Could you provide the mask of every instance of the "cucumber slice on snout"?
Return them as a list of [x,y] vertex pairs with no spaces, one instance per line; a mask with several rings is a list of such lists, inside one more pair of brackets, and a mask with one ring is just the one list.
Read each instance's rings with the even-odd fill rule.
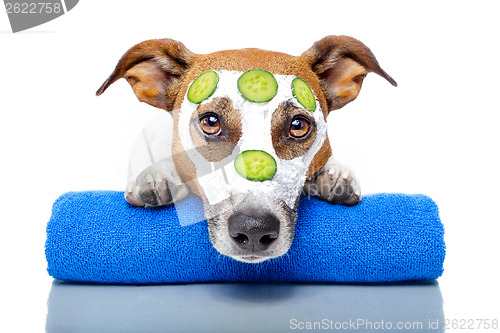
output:
[[234,161],[234,165],[237,172],[243,177],[249,180],[262,182],[273,178],[277,170],[277,164],[274,158],[266,152],[259,150],[248,150],[239,154]]

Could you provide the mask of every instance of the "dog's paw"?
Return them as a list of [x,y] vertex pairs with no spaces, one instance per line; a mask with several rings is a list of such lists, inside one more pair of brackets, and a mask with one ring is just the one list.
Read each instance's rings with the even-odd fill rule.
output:
[[134,181],[130,181],[125,192],[125,199],[132,205],[137,206],[154,207],[168,205],[184,199],[189,193],[189,188],[181,179],[172,163],[159,162],[150,166],[140,173]]
[[351,170],[343,166],[336,161],[332,161],[330,160],[318,173],[310,178],[306,183],[304,187],[304,190],[307,194],[320,197],[332,203],[350,206],[359,203],[361,199],[361,189],[358,181],[353,174]]

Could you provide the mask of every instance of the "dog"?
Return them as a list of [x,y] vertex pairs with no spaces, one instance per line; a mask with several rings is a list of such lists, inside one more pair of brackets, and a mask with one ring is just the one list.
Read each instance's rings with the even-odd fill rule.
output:
[[[365,76],[370,72],[376,73],[396,87],[396,82],[382,69],[370,49],[358,40],[347,36],[326,36],[299,56],[251,48],[221,51],[208,54],[194,54],[180,42],[168,38],[144,41],[132,47],[122,56],[113,72],[97,91],[97,97],[119,78],[126,78],[138,100],[169,112],[173,118],[171,158],[166,158],[149,166],[127,185],[125,197],[130,204],[136,206],[156,207],[180,201],[192,192],[202,198],[211,242],[219,253],[247,263],[257,263],[284,255],[289,249],[293,240],[299,199],[302,193],[326,200],[333,204],[356,205],[361,199],[360,184],[351,171],[332,158],[326,123],[328,113],[341,108],[358,97]],[[200,93],[204,99],[200,101],[193,97]],[[258,89],[270,94],[260,94]],[[202,83],[194,83],[199,77]]]

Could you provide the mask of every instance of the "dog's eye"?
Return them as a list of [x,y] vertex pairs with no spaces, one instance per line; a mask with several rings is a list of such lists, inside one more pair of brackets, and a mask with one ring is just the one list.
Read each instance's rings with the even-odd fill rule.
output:
[[305,136],[309,133],[310,128],[310,124],[309,121],[302,117],[297,117],[292,120],[289,131],[290,135],[295,138],[301,138]]
[[210,135],[214,135],[218,133],[219,133],[221,126],[219,119],[214,115],[209,115],[202,117],[200,120],[200,124],[201,128],[205,134]]

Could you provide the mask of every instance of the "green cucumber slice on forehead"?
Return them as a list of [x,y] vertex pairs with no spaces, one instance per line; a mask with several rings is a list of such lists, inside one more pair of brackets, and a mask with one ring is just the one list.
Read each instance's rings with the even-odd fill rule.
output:
[[188,100],[193,103],[198,104],[204,100],[212,96],[216,89],[218,84],[219,78],[218,74],[214,71],[209,70],[203,73],[196,78],[191,84],[188,90],[187,95]]
[[278,84],[274,76],[270,72],[260,69],[254,69],[244,72],[239,78],[237,84],[240,92],[244,98],[251,102],[258,103],[262,103],[270,101],[276,94],[278,89]]
[[237,156],[234,162],[235,169],[241,176],[249,180],[262,182],[273,178],[277,170],[277,165],[275,160],[269,153],[259,150],[246,150]]
[[300,104],[306,108],[307,110],[312,112],[316,110],[316,101],[313,93],[311,89],[307,83],[303,79],[296,77],[292,82],[292,92],[294,96]]

